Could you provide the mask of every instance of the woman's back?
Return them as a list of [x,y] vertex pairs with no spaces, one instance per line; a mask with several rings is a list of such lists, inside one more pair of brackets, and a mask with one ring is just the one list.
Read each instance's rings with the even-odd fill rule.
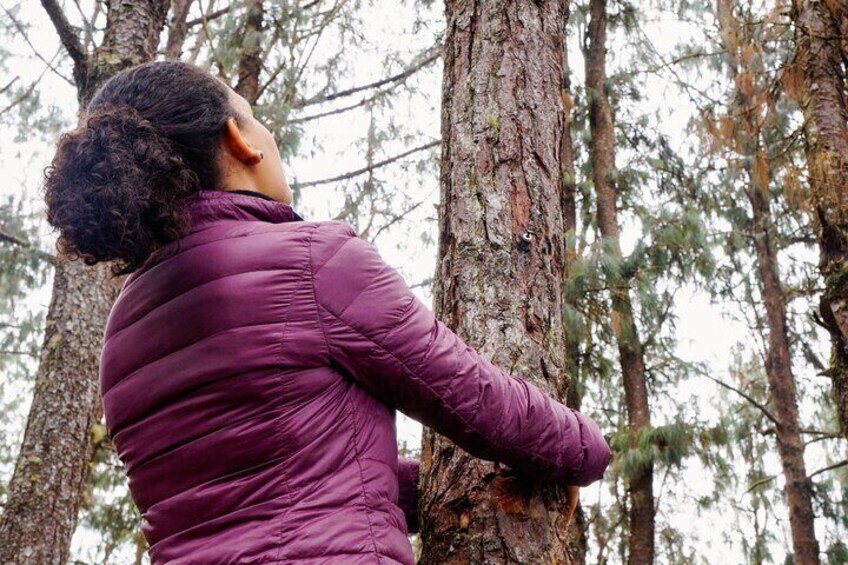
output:
[[140,509],[153,563],[318,563],[333,559],[346,563],[384,563],[412,563],[403,511],[397,506],[397,456],[393,412],[330,367],[312,290],[309,250],[318,222],[295,221],[289,206],[252,196],[220,191],[202,191],[190,204],[196,230],[180,242],[180,251],[129,278],[109,317],[101,362],[101,389],[108,427],[129,476],[131,492]]

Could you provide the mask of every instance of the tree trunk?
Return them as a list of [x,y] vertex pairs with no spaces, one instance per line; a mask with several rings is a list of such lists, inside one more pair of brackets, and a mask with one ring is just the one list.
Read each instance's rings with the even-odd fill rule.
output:
[[[444,63],[439,257],[434,295],[434,312],[460,337],[493,362],[534,382],[556,398],[567,386],[562,316],[562,280],[564,263],[560,150],[564,125],[560,90],[566,2],[448,0]],[[424,429],[420,502],[422,564],[570,563],[564,516],[565,487],[560,485],[544,487],[504,475],[497,464],[475,459],[447,440]]]
[[[618,226],[615,151],[615,142],[612,114],[606,91],[606,31],[607,17],[605,0],[591,0],[586,59],[586,85],[589,101],[591,136],[591,157],[595,190],[597,198],[597,220],[600,233],[607,251],[620,263],[622,256]],[[650,425],[650,417],[643,351],[634,318],[628,279],[620,274],[607,272],[607,285],[610,289],[612,325],[618,347],[629,427],[631,428],[631,449],[637,449],[638,435]],[[653,463],[649,462],[643,469],[638,470],[630,477],[629,540],[629,564],[634,565],[652,564],[654,558],[655,510],[653,496]]]
[[173,7],[170,21],[168,27],[168,34],[165,52],[165,58],[169,60],[178,60],[182,53],[182,51],[189,29],[187,18],[191,8],[195,0],[173,0]]
[[262,67],[262,45],[261,41],[263,30],[264,7],[262,0],[250,0],[245,21],[245,27],[239,49],[238,72],[238,80],[234,90],[248,101],[251,105],[255,105],[259,92],[259,78]]
[[[564,279],[568,280],[572,275],[573,265],[577,258],[576,240],[577,232],[577,192],[575,158],[571,129],[572,117],[574,104],[571,92],[571,81],[567,46],[564,41],[563,57],[562,96],[564,123],[561,148],[562,205],[565,239]],[[564,329],[566,371],[568,378],[562,380],[562,385],[568,387],[566,391],[560,391],[561,395],[566,397],[567,406],[580,410],[582,401],[576,385],[580,374],[581,336],[575,325],[565,322]],[[573,565],[585,565],[588,546],[588,523],[582,504],[578,503],[573,520],[569,527],[570,551]],[[579,308],[576,297],[567,294],[564,298],[566,304],[575,310]],[[566,14],[564,29],[568,25],[570,10]]]
[[124,0],[107,0],[107,20],[103,44],[97,48],[90,59],[89,69],[86,82],[77,85],[80,96],[80,107],[84,108],[96,90],[112,76],[125,68],[151,60],[156,56],[160,36],[170,4],[170,0],[146,0],[134,2],[128,2]]
[[[577,224],[577,192],[575,158],[574,148],[570,130],[574,103],[571,91],[571,82],[567,46],[564,45],[563,55],[562,96],[564,124],[561,146],[562,207],[565,237],[565,274],[566,280],[571,274],[573,264],[577,257],[576,246]],[[566,325],[565,335],[567,370],[569,378],[565,385],[569,385],[578,379],[580,366],[580,335]],[[579,409],[581,400],[577,395],[576,388],[569,386],[569,406]],[[567,13],[565,23],[569,22]]]
[[[794,376],[791,364],[791,354],[787,328],[786,299],[780,280],[777,252],[772,242],[774,227],[768,198],[771,179],[768,173],[768,157],[763,154],[760,145],[761,134],[759,117],[761,113],[755,104],[762,104],[765,97],[753,100],[751,90],[753,83],[746,53],[756,52],[746,33],[747,26],[734,15],[735,0],[718,0],[717,7],[720,28],[731,77],[735,85],[735,99],[732,109],[736,126],[736,142],[745,158],[749,186],[746,192],[752,209],[752,229],[762,298],[766,313],[768,340],[765,366],[771,399],[775,412],[777,445],[785,481],[784,489],[787,497],[794,561],[798,565],[819,564],[819,549],[815,534],[811,483],[807,476],[804,458],[804,445],[801,437]],[[755,168],[757,162],[764,164]]]
[[[76,526],[78,512],[87,491],[95,442],[102,435],[101,412],[98,389],[99,360],[105,321],[120,287],[120,281],[107,278],[108,267],[104,264],[93,267],[59,258],[55,269],[52,296],[47,315],[44,342],[23,441],[10,484],[8,500],[0,520],[0,561],[3,565],[62,564],[68,561],[70,544]],[[121,68],[153,58],[169,2],[162,0],[129,3],[121,0],[111,0],[108,5],[107,26],[103,44],[90,56],[77,52],[75,74],[82,109],[100,84]],[[53,12],[50,16],[73,55],[73,31]],[[45,9],[56,10],[58,5],[45,0]]]
[[762,293],[768,327],[768,343],[766,363],[766,370],[771,397],[778,422],[776,426],[777,444],[785,480],[784,488],[787,498],[794,555],[794,562],[798,565],[819,564],[819,550],[814,528],[814,515],[812,507],[812,487],[807,475],[804,457],[804,445],[801,437],[794,379],[791,366],[791,355],[787,331],[785,297],[780,282],[776,254],[771,242],[771,220],[769,206],[763,195],[763,187],[752,187],[750,194],[753,213],[753,227]]
[[825,289],[820,301],[820,315],[831,336],[832,352],[828,373],[832,380],[843,434],[848,438],[848,263],[848,139],[848,106],[846,100],[845,52],[841,49],[840,25],[828,7],[828,3],[814,0],[793,0],[793,15],[796,27],[796,71],[803,75],[802,104],[805,120],[804,125],[808,173],[811,201],[816,213],[820,255],[819,267],[824,279]]

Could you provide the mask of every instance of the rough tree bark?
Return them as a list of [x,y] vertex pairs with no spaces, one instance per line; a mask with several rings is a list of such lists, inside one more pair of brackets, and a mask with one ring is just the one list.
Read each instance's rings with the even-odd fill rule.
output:
[[748,26],[736,17],[733,10],[736,0],[717,0],[718,20],[731,78],[735,86],[735,99],[731,109],[734,126],[734,144],[745,159],[749,185],[746,192],[751,208],[752,231],[757,261],[761,294],[766,313],[767,345],[765,366],[774,413],[777,445],[785,481],[784,489],[787,499],[794,559],[798,565],[819,564],[819,549],[815,534],[811,483],[807,475],[804,457],[804,444],[801,437],[795,385],[787,325],[786,300],[779,273],[777,252],[774,246],[774,225],[769,202],[770,180],[768,158],[761,146],[760,106],[767,101],[753,91],[749,54],[757,51],[746,33]]
[[[606,0],[591,0],[586,49],[586,82],[591,132],[591,143],[590,147],[594,186],[597,198],[597,224],[607,250],[619,262],[622,257],[618,224],[615,152],[615,139],[612,114],[606,90],[606,27],[607,23]],[[634,317],[629,281],[620,274],[607,273],[607,285],[610,291],[612,325],[618,348],[632,449],[637,449],[638,434],[651,425],[643,350]],[[649,462],[644,469],[638,470],[629,478],[629,520],[628,561],[630,565],[643,565],[653,563],[655,552],[655,511],[653,495],[653,463]]]
[[[447,0],[446,5],[447,27],[444,55],[440,229],[434,308],[435,314],[479,352],[508,371],[533,381],[555,397],[567,388],[562,316],[563,236],[560,151],[564,124],[561,93],[565,0],[544,2],[521,0],[509,2]],[[544,487],[504,475],[497,464],[475,459],[447,440],[424,429],[420,501],[422,564],[570,563],[564,517],[565,487],[560,485]]]
[[[68,560],[70,544],[76,526],[78,512],[86,490],[102,413],[98,391],[98,371],[104,323],[120,288],[120,279],[109,280],[107,265],[88,267],[81,262],[70,262],[60,258],[56,263],[52,296],[47,315],[44,341],[22,445],[9,487],[9,496],[0,521],[0,562],[4,565],[63,564]],[[85,53],[56,0],[41,0],[74,63],[74,72],[81,109],[87,103],[99,85],[122,68],[151,59],[155,54],[169,4],[168,0],[129,1],[109,0],[104,43],[92,53]]]
[[819,269],[824,279],[825,289],[820,301],[820,319],[831,335],[832,351],[828,373],[832,380],[843,435],[848,438],[848,263],[848,138],[848,105],[846,101],[846,52],[842,50],[841,25],[832,10],[845,10],[836,2],[829,3],[818,0],[793,0],[793,15],[795,24],[796,48],[795,70],[803,77],[800,104],[803,110],[810,200],[815,212],[820,251]]

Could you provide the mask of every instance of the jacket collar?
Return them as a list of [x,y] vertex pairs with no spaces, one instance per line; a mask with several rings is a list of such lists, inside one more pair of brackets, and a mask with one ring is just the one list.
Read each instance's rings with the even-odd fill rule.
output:
[[249,190],[228,191],[222,190],[201,190],[190,195],[182,200],[191,218],[192,224],[192,231],[197,231],[216,221],[223,220],[256,220],[274,223],[280,223],[290,221],[303,221],[302,217],[294,211],[289,204],[276,200],[264,194]]
[[[180,200],[186,208],[192,223],[190,232],[199,231],[219,220],[256,220],[274,223],[305,220],[289,205],[258,192],[247,190],[230,191],[216,190],[201,190]],[[170,255],[179,250],[179,240],[169,243],[151,252],[141,267],[127,276],[122,285],[124,289],[143,273]]]

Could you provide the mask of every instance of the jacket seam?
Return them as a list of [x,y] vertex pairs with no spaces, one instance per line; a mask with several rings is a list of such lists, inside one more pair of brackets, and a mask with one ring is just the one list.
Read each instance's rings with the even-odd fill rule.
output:
[[[372,510],[369,504],[366,492],[364,476],[360,456],[358,441],[358,432],[356,422],[356,415],[350,403],[350,396],[346,395],[347,410],[351,417],[352,435],[355,459],[356,464],[359,472],[362,494],[362,498],[365,508],[365,512],[374,555],[378,564],[381,562],[372,525],[371,514]],[[317,293],[315,287],[315,273],[312,258],[312,245],[315,235],[318,230],[320,225],[316,225],[309,239],[309,259],[308,263],[310,272],[311,286],[314,301],[316,305],[317,320],[323,336],[325,345],[329,359],[332,360],[332,355],[330,351],[329,343],[323,323],[321,319],[321,305],[317,298]],[[330,258],[325,264],[347,243],[346,239],[336,250]]]
[[[434,322],[430,332],[427,346],[421,359],[417,365],[412,370],[416,375],[421,369],[428,357],[436,340],[436,333],[438,329],[439,320],[434,316]],[[412,304],[411,304],[409,309],[411,310]],[[410,302],[414,303],[415,299]],[[404,314],[406,314],[405,310]]]
[[[327,259],[317,270],[313,270],[313,275],[317,274],[321,269],[335,257],[344,245],[352,238],[358,236],[345,235],[343,242],[339,245]],[[316,232],[317,232],[320,227],[320,224],[318,224],[310,237],[309,243],[310,251],[309,257],[310,265],[312,265],[312,255],[311,251],[312,247],[312,241]],[[312,268],[314,269],[314,265]]]
[[[280,345],[278,364],[278,377],[282,374],[283,357],[285,346],[284,339],[286,330],[288,326],[292,308],[288,307],[283,317],[282,326],[279,339]],[[285,548],[283,539],[284,533],[281,523],[278,530],[278,545],[276,554],[274,560],[278,562],[282,560]],[[286,471],[281,471],[283,487],[286,497],[292,497],[291,489]],[[290,299],[289,306],[304,283],[309,272],[301,277],[291,294],[292,298]],[[280,418],[275,418],[274,423],[275,439],[279,439],[281,435],[280,422]],[[277,378],[278,385],[282,382],[282,378]]]
[[[383,344],[396,329],[401,326],[404,318],[411,310],[413,305],[415,304],[415,297],[413,296],[408,305],[405,306],[399,315],[397,320],[393,325],[389,327],[381,338],[379,342],[375,340],[370,340],[377,345],[383,348]],[[342,316],[344,312],[340,312],[337,317]],[[426,350],[425,355],[426,357]]]
[[[318,269],[312,272],[313,287],[314,289],[314,278],[341,250],[352,239],[358,236],[347,236],[343,242],[333,252],[330,256]],[[360,294],[370,287],[381,273],[381,271],[377,271],[374,275],[363,287],[359,292],[342,310],[341,314],[349,307],[353,304]],[[311,245],[311,237],[310,240],[310,263],[314,270],[314,264],[312,264]]]
[[308,241],[308,265],[310,276],[310,283],[313,300],[316,305],[316,317],[323,339],[325,348],[327,352],[327,356],[330,361],[333,359],[330,351],[329,342],[323,322],[321,318],[320,308],[320,304],[317,298],[317,294],[315,286],[315,273],[312,258],[312,247],[314,238],[321,224],[316,224]]
[[373,511],[368,501],[361,459],[361,455],[358,440],[359,436],[357,424],[356,412],[352,408],[349,393],[346,398],[347,409],[351,416],[352,436],[355,458],[355,460],[359,473],[362,498],[365,508],[365,513],[374,554],[378,564],[381,563],[380,553],[378,549],[372,523],[371,515]]

